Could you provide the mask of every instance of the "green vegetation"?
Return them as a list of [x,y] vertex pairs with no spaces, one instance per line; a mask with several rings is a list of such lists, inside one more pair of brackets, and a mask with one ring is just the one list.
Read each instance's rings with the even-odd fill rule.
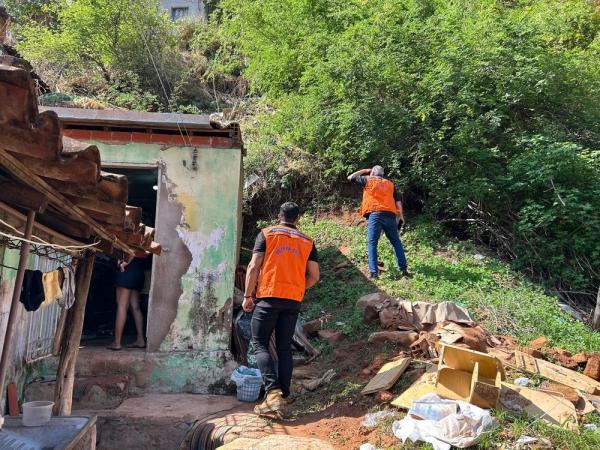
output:
[[588,0],[268,0],[210,0],[212,14],[210,22],[172,21],[157,8],[157,0],[6,0],[17,21],[12,28],[20,49],[53,88],[74,97],[91,97],[105,105],[144,110],[196,113],[230,108],[242,124],[248,152],[245,171],[260,178],[247,192],[246,212],[262,216],[285,199],[293,198],[320,211],[340,202],[345,175],[354,169],[379,163],[386,166],[405,193],[405,204],[421,209],[450,227],[453,233],[471,236],[511,261],[513,268],[575,299],[593,300],[600,278],[600,122],[600,11]]
[[[257,92],[262,93],[275,110],[264,115],[256,148],[251,145],[248,169],[264,175],[269,167],[275,174],[268,196],[271,201],[281,190],[279,183],[319,189],[312,198],[338,189],[343,176],[357,168],[382,163],[405,188],[406,201],[421,204],[439,219],[449,219],[460,232],[467,232],[514,260],[514,266],[534,277],[547,279],[562,290],[594,290],[600,279],[595,263],[600,260],[600,136],[600,16],[593,3],[583,0],[423,0],[384,0],[367,2],[356,0],[223,0],[223,30],[236,41],[247,61],[246,75]],[[327,189],[313,182],[317,171]],[[312,167],[313,171],[297,170],[304,165]]]
[[375,283],[366,278],[366,231],[364,227],[347,225],[333,219],[312,220],[306,217],[301,225],[302,230],[315,238],[318,246],[322,268],[322,281],[308,293],[305,320],[319,317],[325,313],[332,313],[334,326],[351,336],[364,338],[371,328],[364,324],[361,313],[356,310],[355,303],[360,296],[380,289],[392,296],[409,300],[438,302],[452,300],[464,306],[491,333],[514,336],[523,343],[542,335],[547,336],[553,346],[559,346],[574,352],[585,351],[600,351],[600,333],[590,331],[588,327],[560,310],[557,298],[545,294],[540,287],[528,281],[504,263],[467,241],[458,241],[447,236],[441,227],[423,219],[411,225],[402,237],[414,275],[412,279],[401,278],[396,270],[392,248],[383,237],[379,246],[380,259],[386,270]]

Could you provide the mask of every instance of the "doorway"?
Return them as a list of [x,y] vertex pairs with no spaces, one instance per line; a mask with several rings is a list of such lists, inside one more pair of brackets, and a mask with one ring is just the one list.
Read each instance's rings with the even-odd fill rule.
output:
[[[115,320],[117,309],[115,280],[118,268],[118,260],[99,254],[96,259],[88,296],[83,327],[82,342],[89,346],[106,346],[110,345],[114,337]],[[128,176],[128,205],[142,208],[142,220],[144,224],[154,228],[156,220],[157,193],[158,185],[158,168],[132,168],[110,167],[109,172]],[[147,314],[153,261],[150,259],[146,264],[144,286],[140,293],[140,307],[143,317],[144,336],[146,336]],[[136,327],[129,308],[123,334],[122,346],[124,347],[136,340]]]

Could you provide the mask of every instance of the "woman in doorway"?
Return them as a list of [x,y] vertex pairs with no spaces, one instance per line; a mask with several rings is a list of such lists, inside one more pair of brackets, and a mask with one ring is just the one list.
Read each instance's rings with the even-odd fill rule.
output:
[[126,261],[119,261],[119,269],[115,278],[117,309],[115,324],[114,341],[108,348],[112,350],[118,351],[122,349],[121,342],[127,317],[127,311],[130,306],[133,315],[137,336],[136,341],[127,347],[136,348],[145,348],[145,340],[143,332],[143,316],[140,307],[140,293],[144,286],[145,272],[147,265],[148,255],[142,252],[138,252]]

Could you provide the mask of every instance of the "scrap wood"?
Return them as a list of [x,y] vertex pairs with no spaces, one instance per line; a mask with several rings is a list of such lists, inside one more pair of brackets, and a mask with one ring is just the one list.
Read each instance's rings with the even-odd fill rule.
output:
[[300,386],[309,391],[314,391],[323,384],[331,382],[336,375],[335,370],[329,369],[320,377],[307,380],[300,381]]
[[544,360],[538,359],[519,351],[515,351],[514,358],[514,363],[513,367],[519,370],[533,374],[537,374],[543,377],[574,388],[593,394],[600,393],[600,382],[574,371],[557,365]]
[[396,361],[393,361],[386,364],[379,370],[375,377],[373,377],[361,392],[364,395],[371,394],[380,391],[390,389],[397,381],[404,372],[410,363],[411,359],[409,358],[403,358]]
[[542,392],[527,388],[513,385],[509,383],[503,382],[501,391],[500,400],[501,405],[505,408],[512,411],[526,413],[528,416],[541,419],[551,424],[563,427],[569,429],[573,429],[577,427],[577,414],[574,405],[568,400]]
[[398,397],[390,404],[399,408],[408,410],[412,406],[413,402],[423,397],[424,395],[434,393],[436,392],[436,387],[437,369],[435,365],[431,365],[426,372],[422,375],[407,389]]

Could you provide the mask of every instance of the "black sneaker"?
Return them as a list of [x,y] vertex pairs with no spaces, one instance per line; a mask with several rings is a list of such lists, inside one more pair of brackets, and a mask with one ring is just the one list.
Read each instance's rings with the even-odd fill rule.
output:
[[413,278],[413,274],[408,271],[408,269],[403,269],[401,272],[404,277],[409,278]]
[[372,272],[370,274],[370,278],[371,280],[378,279],[379,277],[378,273]]

